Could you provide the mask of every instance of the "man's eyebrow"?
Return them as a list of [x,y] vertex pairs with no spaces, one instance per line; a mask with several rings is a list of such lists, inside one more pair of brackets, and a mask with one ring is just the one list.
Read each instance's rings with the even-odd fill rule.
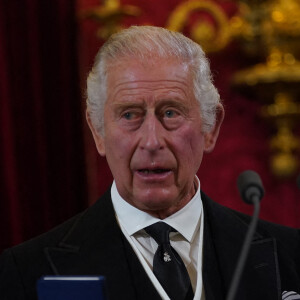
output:
[[117,110],[120,111],[118,110],[123,110],[129,108],[142,108],[140,107],[144,108],[145,106],[144,102],[136,103],[137,102],[125,101],[120,102],[122,101],[118,102],[116,102],[112,104],[112,107]]
[[168,97],[163,97],[158,101],[161,103],[166,104],[170,103],[169,104],[179,103],[177,104],[183,104],[183,102],[184,102],[182,98],[177,96],[170,96],[172,97],[166,96]]
[[178,97],[170,98],[161,99],[158,103],[157,107],[160,108],[164,106],[175,106],[184,109],[188,109],[188,105],[189,106],[187,102],[182,100],[182,98]]

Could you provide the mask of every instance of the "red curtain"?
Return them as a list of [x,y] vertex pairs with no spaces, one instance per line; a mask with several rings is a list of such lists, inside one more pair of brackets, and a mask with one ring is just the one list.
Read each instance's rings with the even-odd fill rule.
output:
[[82,124],[82,108],[79,83],[77,52],[77,28],[75,20],[75,9],[73,0],[10,0],[0,2],[0,144],[0,237],[0,250],[23,241],[47,230],[83,209],[88,203],[87,198],[85,168],[85,160]]

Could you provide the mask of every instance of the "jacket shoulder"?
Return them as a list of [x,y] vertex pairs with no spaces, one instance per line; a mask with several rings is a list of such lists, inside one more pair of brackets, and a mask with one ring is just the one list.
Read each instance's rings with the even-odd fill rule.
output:
[[103,197],[107,199],[107,195],[103,195],[95,204],[61,224],[55,227],[49,231],[16,246],[5,250],[0,256],[0,298],[6,300],[11,299],[15,300],[24,299],[36,299],[35,290],[36,280],[42,276],[47,274],[49,275],[53,274],[53,270],[50,265],[45,250],[50,247],[51,248],[59,247],[62,242],[67,238],[74,228],[80,228],[80,234],[85,235],[85,234],[89,228],[90,220],[95,219],[94,215],[96,215],[103,199]]
[[[300,269],[300,230],[260,219],[258,222],[256,229],[256,236],[263,238],[272,238],[277,242],[278,248],[282,250],[286,253],[295,261],[298,266],[299,271]],[[220,223],[224,222],[228,222],[232,223],[235,227],[242,226],[246,231],[252,219],[252,216],[242,213],[230,208],[224,206],[212,200],[206,195],[203,192],[201,196],[202,197],[204,206],[208,215],[208,217]]]
[[107,209],[103,205],[109,206],[108,201],[106,201],[110,199],[110,189],[92,205],[83,211],[77,214],[59,225],[44,233],[9,249],[11,251],[16,255],[21,254],[24,256],[27,252],[31,257],[33,253],[45,247],[53,247],[57,246],[60,242],[67,238],[69,232],[72,232],[73,228],[82,228],[82,231],[86,230],[87,232],[90,228],[89,227],[91,220],[97,219],[96,215],[97,215],[100,209]]
[[31,299],[36,299],[35,289],[36,279],[45,274],[53,274],[53,273],[44,255],[44,248],[49,245],[54,245],[58,244],[60,240],[72,226],[80,216],[79,214],[48,232],[36,237],[21,244],[5,250],[0,256],[0,291],[1,299],[8,300],[12,299],[16,300]]

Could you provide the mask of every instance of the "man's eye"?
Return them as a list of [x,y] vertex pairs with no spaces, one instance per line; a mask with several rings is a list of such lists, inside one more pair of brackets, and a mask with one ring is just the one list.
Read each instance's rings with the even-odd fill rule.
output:
[[122,119],[123,118],[129,121],[132,120],[136,120],[141,117],[141,112],[137,111],[126,111],[128,112],[124,112],[122,115]]
[[166,111],[165,111],[164,115],[166,116],[164,117],[171,118],[172,118],[176,116],[178,114],[173,110],[168,110]]
[[133,113],[131,112],[127,112],[122,116],[127,120],[131,120],[133,117]]

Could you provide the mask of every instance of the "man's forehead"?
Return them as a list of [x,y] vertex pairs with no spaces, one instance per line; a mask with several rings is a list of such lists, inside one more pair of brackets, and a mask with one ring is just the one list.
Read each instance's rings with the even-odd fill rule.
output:
[[176,81],[186,82],[190,79],[191,75],[190,68],[188,64],[184,62],[173,59],[171,60],[153,59],[153,61],[141,62],[138,60],[132,58],[130,59],[123,59],[117,62],[110,65],[108,69],[107,76],[107,80],[108,88],[112,87],[116,88],[122,85],[134,84],[140,82],[141,84],[151,82],[155,85],[159,85],[161,81],[172,82],[176,83]]
[[169,80],[165,79],[151,80],[152,79],[145,80],[137,78],[131,81],[131,80],[126,81],[114,82],[113,86],[115,91],[127,93],[125,92],[130,91],[131,94],[137,94],[140,92],[146,92],[151,91],[168,89],[176,91],[179,89],[183,89],[184,90],[190,88],[185,80],[184,76],[182,80],[179,78],[176,80]]
[[129,69],[134,68],[138,66],[140,69],[149,70],[156,68],[158,68],[163,65],[167,65],[172,66],[175,68],[183,68],[187,70],[189,70],[190,65],[189,61],[188,61],[174,57],[161,57],[159,56],[155,57],[154,55],[146,59],[144,59],[137,57],[132,56],[128,56],[120,57],[117,61],[116,59],[107,61],[107,73],[109,74],[111,71],[116,69],[116,68],[120,69],[129,70]]
[[142,96],[165,97],[177,96],[181,98],[191,98],[193,92],[192,81],[190,77],[184,68],[174,69],[173,66],[166,68],[164,64],[158,66],[157,69],[147,70],[140,66],[133,67],[133,68],[125,66],[121,68],[113,68],[108,78],[107,87],[107,92],[108,100],[115,100],[120,97],[125,98],[137,96]]

